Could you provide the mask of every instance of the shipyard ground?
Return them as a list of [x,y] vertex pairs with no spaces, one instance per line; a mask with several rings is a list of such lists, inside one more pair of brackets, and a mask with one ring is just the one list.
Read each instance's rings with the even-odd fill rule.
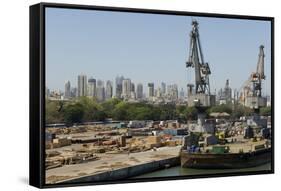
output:
[[[149,151],[125,154],[99,154],[100,160],[92,161],[85,163],[78,164],[72,165],[67,165],[57,168],[46,170],[46,183],[49,184],[71,181],[76,180],[81,180],[81,178],[85,177],[85,179],[95,179],[99,180],[101,179],[94,176],[100,173],[100,177],[104,176],[103,172],[112,172],[121,169],[125,170],[131,167],[142,165],[141,169],[146,170],[145,165],[153,165],[153,168],[156,170],[164,166],[159,166],[160,163],[154,163],[157,162],[165,161],[165,165],[169,166],[169,162],[172,165],[177,163],[181,146],[174,147],[165,147],[157,148],[157,150],[149,150]],[[120,171],[124,177],[128,173],[127,176],[135,176],[138,172],[143,173],[139,171],[132,174],[128,172],[125,173]],[[132,172],[135,170],[131,169],[129,170]]]

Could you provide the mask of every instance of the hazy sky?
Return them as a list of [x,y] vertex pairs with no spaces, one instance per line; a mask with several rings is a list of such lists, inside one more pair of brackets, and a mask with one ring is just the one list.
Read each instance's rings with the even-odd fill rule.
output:
[[209,63],[211,70],[210,80],[211,92],[224,87],[226,79],[230,79],[230,87],[239,89],[248,78],[251,72],[255,72],[258,59],[259,47],[262,43],[265,47],[265,70],[266,80],[263,86],[266,94],[270,95],[271,47],[270,21],[259,21],[235,19],[229,19],[149,14],[68,9],[46,8],[46,84],[48,88],[64,90],[64,84],[68,79],[72,86],[77,86],[77,75],[82,74],[103,80],[111,80],[115,82],[115,77],[119,74],[131,79],[135,83],[143,82],[146,91],[148,82],[154,82],[156,87],[163,81],[167,84],[175,83],[186,89],[186,84],[194,81],[194,69],[184,67],[188,54],[192,17],[199,22],[199,30],[205,62]]

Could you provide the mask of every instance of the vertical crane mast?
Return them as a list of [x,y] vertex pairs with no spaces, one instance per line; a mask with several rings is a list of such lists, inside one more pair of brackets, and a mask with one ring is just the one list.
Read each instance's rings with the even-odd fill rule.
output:
[[262,97],[262,82],[265,78],[264,71],[264,56],[265,58],[264,50],[264,46],[260,44],[259,51],[258,60],[257,64],[256,71],[252,73],[251,74],[249,78],[243,85],[240,89],[244,88],[242,94],[241,92],[241,97],[240,102],[241,100],[243,104],[248,107],[253,108],[258,111],[259,108],[262,107],[266,106],[266,98]]
[[254,73],[252,74],[253,90],[253,95],[256,96],[261,97],[262,84],[262,80],[265,79],[264,70],[264,56],[265,58],[264,51],[264,47],[262,44],[259,48],[259,53],[257,66],[256,73]]
[[[192,22],[192,29],[190,33],[190,40],[189,55],[188,60],[186,63],[186,68],[192,67],[195,71],[195,85],[191,84],[187,84],[189,94],[188,95],[188,107],[192,107],[192,106],[196,107],[198,111],[197,116],[197,127],[199,132],[215,133],[215,127],[211,124],[206,125],[206,110],[211,106],[215,105],[215,95],[211,95],[210,92],[209,75],[211,74],[210,69],[208,63],[205,63],[204,60],[202,49],[199,36],[198,22],[194,20]],[[196,91],[192,91],[194,85]]]
[[189,57],[187,62],[186,63],[186,67],[194,67],[195,71],[195,93],[198,94],[205,94],[210,95],[210,91],[209,76],[211,73],[208,63],[206,63],[205,64],[202,50],[199,36],[198,23],[196,20],[192,21],[192,30],[190,34],[190,42]]

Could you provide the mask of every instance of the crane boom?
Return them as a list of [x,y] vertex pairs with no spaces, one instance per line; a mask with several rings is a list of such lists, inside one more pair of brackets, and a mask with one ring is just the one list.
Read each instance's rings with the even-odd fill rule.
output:
[[195,71],[195,93],[197,94],[201,94],[199,93],[210,95],[210,91],[209,76],[211,73],[208,63],[205,63],[204,60],[203,53],[199,37],[198,22],[194,20],[192,22],[192,30],[190,34],[190,44],[189,57],[187,62],[186,63],[186,67],[194,67]]
[[262,97],[262,82],[265,78],[264,71],[264,56],[265,58],[264,50],[264,46],[260,44],[259,49],[258,61],[257,64],[256,71],[251,74],[249,78],[243,85],[240,89],[239,91],[243,88],[242,92],[240,92],[241,98],[240,96],[240,100],[245,105],[249,107],[257,109],[260,107],[265,106],[266,102],[266,99]]
[[265,58],[264,51],[264,46],[262,45],[258,48],[260,48],[258,61],[257,66],[257,68],[256,73],[259,74],[260,79],[265,79],[264,70],[264,56]]

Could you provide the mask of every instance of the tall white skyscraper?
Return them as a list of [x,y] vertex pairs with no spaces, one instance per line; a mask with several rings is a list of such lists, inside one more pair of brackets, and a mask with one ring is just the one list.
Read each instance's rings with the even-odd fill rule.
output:
[[122,83],[122,98],[126,99],[130,98],[131,92],[131,80],[129,79],[124,79]]
[[92,78],[91,77],[88,81],[88,96],[91,97],[96,97],[96,79]]
[[113,95],[113,87],[112,82],[108,80],[106,83],[106,91],[105,95],[106,99],[111,99]]
[[78,86],[77,92],[78,90],[78,97],[85,96],[87,96],[87,76],[85,75],[79,75],[78,78],[78,84],[77,88]]
[[64,94],[65,98],[70,98],[71,96],[71,86],[70,81],[67,81],[65,84],[65,89]]
[[177,84],[171,84],[173,85],[168,85],[167,88],[167,94],[170,99],[174,101],[176,101],[178,98],[178,88]]
[[137,85],[136,98],[138,99],[142,99],[143,97],[143,85],[140,83],[138,84]]

